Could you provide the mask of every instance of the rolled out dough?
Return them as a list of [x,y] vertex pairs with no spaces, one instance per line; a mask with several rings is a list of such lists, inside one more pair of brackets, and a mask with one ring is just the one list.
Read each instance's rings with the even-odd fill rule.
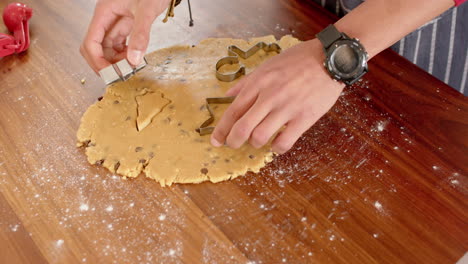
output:
[[[215,74],[215,63],[222,57],[226,56],[228,45],[236,45],[245,49],[260,41],[269,43],[277,41],[272,35],[247,41],[238,39],[207,39],[194,46],[176,46],[155,51],[147,56],[148,64],[145,68],[126,82],[119,82],[107,87],[106,92],[101,100],[90,106],[83,116],[77,133],[78,145],[86,148],[86,154],[90,163],[101,165],[125,177],[136,177],[142,172],[148,177],[157,181],[163,186],[175,183],[199,183],[204,181],[219,182],[243,175],[248,171],[258,172],[267,162],[271,161],[273,155],[269,145],[257,150],[247,144],[238,149],[212,147],[209,142],[210,136],[201,136],[194,130],[209,117],[205,107],[205,98],[222,96],[235,82],[226,83],[217,80]],[[246,60],[241,60],[249,72],[276,53],[259,52]],[[286,49],[298,43],[298,39],[286,35],[278,42],[282,48]],[[220,107],[214,111],[218,121],[226,107]],[[228,71],[234,69],[234,65],[222,67]]]

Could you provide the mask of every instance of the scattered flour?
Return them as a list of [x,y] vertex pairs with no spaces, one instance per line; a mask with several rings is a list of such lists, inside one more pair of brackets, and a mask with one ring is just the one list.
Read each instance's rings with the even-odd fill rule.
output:
[[86,204],[81,204],[79,208],[81,212],[82,211],[88,211],[89,210],[89,206]]
[[376,125],[375,127],[376,131],[381,132],[385,130],[385,128],[389,122],[388,120],[384,121],[379,121]]
[[159,215],[158,219],[161,221],[164,221],[166,219],[166,215],[164,214],[160,214],[162,215]]
[[[44,135],[54,135],[58,124],[79,119],[89,103],[95,100],[102,91],[96,91],[96,97],[86,98],[78,91],[70,91],[70,104],[77,106],[74,110],[62,113],[63,108],[48,104],[41,104],[41,100],[25,96],[16,103],[21,104],[34,99],[42,108],[39,114],[29,113],[32,121],[24,145],[17,148],[29,150],[18,157],[17,164],[41,164],[34,168],[27,168],[30,174],[25,179],[19,178],[18,182],[26,186],[31,186],[37,193],[28,194],[32,221],[40,217],[52,219],[55,215],[40,211],[41,205],[60,192],[67,194],[66,208],[61,208],[56,232],[96,232],[89,235],[91,245],[96,249],[92,253],[98,257],[113,256],[122,263],[177,263],[174,257],[184,255],[183,241],[178,239],[185,236],[191,220],[187,215],[193,214],[192,203],[188,196],[183,195],[185,200],[173,194],[171,189],[161,189],[141,185],[135,193],[135,181],[126,181],[99,168],[89,166],[81,150],[77,150],[71,142],[64,142]],[[253,205],[250,217],[254,220],[275,217],[285,206],[281,199],[289,194],[285,191],[291,187],[312,202],[324,192],[319,186],[326,182],[327,187],[339,191],[351,184],[359,188],[370,187],[355,197],[329,197],[330,210],[324,213],[329,218],[322,223],[312,215],[305,217],[291,213],[284,222],[271,221],[275,227],[268,230],[253,230],[249,222],[244,223],[246,230],[251,231],[231,244],[225,244],[218,242],[207,234],[208,230],[201,230],[194,234],[202,238],[201,252],[204,263],[239,263],[236,253],[241,249],[245,255],[258,256],[263,244],[282,254],[271,262],[301,263],[296,257],[287,255],[304,245],[289,245],[284,243],[293,232],[312,245],[298,255],[320,258],[320,249],[313,247],[318,236],[332,244],[344,242],[337,231],[339,221],[346,221],[352,212],[346,213],[348,206],[367,193],[383,195],[388,195],[393,191],[379,188],[381,179],[368,179],[372,186],[363,186],[362,178],[354,174],[355,166],[364,172],[378,159],[384,164],[382,169],[375,169],[372,173],[390,172],[391,163],[383,157],[373,155],[372,146],[367,145],[357,133],[359,122],[368,122],[373,131],[363,131],[378,141],[386,133],[376,133],[397,128],[387,116],[375,116],[369,112],[358,113],[349,97],[354,91],[348,88],[339,100],[338,122],[326,116],[320,120],[314,128],[307,132],[292,151],[267,167],[258,175],[249,175],[236,179],[235,184],[248,191]],[[238,223],[239,208],[244,205],[232,198],[218,203],[217,207],[205,206],[204,211],[210,221],[227,230]],[[84,262],[94,263],[98,261],[85,252],[80,252],[76,257]],[[184,194],[198,195],[197,186],[184,186]],[[314,188],[301,191],[300,185],[304,182],[320,183]],[[15,232],[20,228],[19,224],[5,223],[5,229]],[[459,184],[461,180],[456,172],[446,183]],[[142,191],[148,198],[148,204],[138,202]],[[384,210],[380,200],[372,204],[379,212]],[[64,239],[50,241],[59,248],[64,244]],[[336,144],[326,144],[329,137],[336,137]],[[3,171],[3,159],[0,163],[0,175],[7,175],[7,171]],[[266,263],[260,258],[246,263]],[[67,176],[63,168],[73,172],[73,176]],[[376,230],[372,236],[377,238],[382,231]],[[340,249],[332,246],[332,250],[340,255]],[[212,197],[223,198],[222,194],[214,193]],[[4,183],[7,177],[0,177],[0,185]],[[314,149],[309,152],[299,151],[302,149]],[[158,217],[155,222],[149,215]],[[333,134],[329,133],[330,127],[334,129]],[[103,185],[108,192],[102,193]],[[315,263],[311,258],[306,263]],[[13,188],[12,193],[21,191]],[[268,232],[264,237],[260,232]],[[123,249],[121,241],[126,241]],[[377,123],[371,120],[384,120]],[[349,161],[340,163],[334,160]],[[91,78],[86,82],[91,85]],[[305,224],[297,224],[298,220]]]
[[13,232],[16,232],[18,230],[19,226],[19,224],[15,224],[15,225],[10,226],[10,230]]
[[376,201],[374,204],[375,208],[380,211],[383,210],[382,205],[379,201]]

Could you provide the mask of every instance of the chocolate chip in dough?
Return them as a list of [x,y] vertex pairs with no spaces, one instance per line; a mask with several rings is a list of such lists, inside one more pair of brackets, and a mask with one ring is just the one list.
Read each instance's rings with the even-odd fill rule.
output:
[[88,147],[91,141],[92,140],[85,140],[87,141],[83,142],[83,146],[86,147]]

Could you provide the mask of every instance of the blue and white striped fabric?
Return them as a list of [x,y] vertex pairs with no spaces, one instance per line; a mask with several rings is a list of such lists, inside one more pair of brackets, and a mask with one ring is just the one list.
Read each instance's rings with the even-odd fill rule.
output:
[[[392,46],[393,51],[394,50],[423,69],[462,93],[468,96],[468,4],[463,4],[449,10],[440,16],[429,22],[408,35]],[[313,0],[341,17],[363,2],[363,0]]]

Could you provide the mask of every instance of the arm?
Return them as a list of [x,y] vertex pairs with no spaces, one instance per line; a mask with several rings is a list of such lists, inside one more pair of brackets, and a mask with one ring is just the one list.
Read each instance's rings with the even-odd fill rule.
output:
[[[247,141],[253,146],[258,148],[266,144],[279,129],[285,127],[275,138],[272,143],[273,150],[278,153],[283,153],[290,149],[299,137],[333,106],[345,85],[333,81],[322,65],[325,58],[321,44],[316,38],[299,44],[272,58],[250,74],[242,79],[227,92],[228,96],[237,96],[236,100],[226,111],[212,134],[211,143],[215,146],[221,147],[224,143],[233,148],[238,148]],[[334,26],[351,37],[359,38],[371,58],[397,41],[407,34],[453,6],[454,0],[368,0],[337,22]]]
[[334,24],[340,31],[345,32],[349,35],[360,39],[371,58],[390,46],[422,25],[444,12],[454,5],[454,0],[413,0],[409,1],[405,0],[367,0],[347,15]]

